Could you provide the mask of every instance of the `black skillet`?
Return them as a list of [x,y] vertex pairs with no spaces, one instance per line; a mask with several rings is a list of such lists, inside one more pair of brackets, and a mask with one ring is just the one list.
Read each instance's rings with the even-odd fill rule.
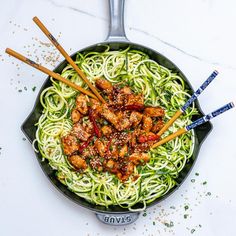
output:
[[[167,58],[159,53],[147,47],[130,42],[125,35],[124,24],[124,4],[125,0],[109,0],[110,12],[110,28],[108,36],[105,42],[93,45],[79,51],[80,53],[94,51],[101,52],[105,49],[107,44],[113,50],[120,50],[129,47],[133,49],[139,50],[149,55],[151,59],[152,59],[176,73],[184,79],[188,88],[189,88],[192,94],[193,90],[190,83],[179,68]],[[107,208],[89,203],[72,192],[56,178],[55,172],[49,165],[47,161],[42,161],[42,157],[40,153],[35,153],[42,169],[46,175],[57,189],[67,197],[79,205],[95,212],[98,219],[107,224],[114,225],[125,225],[133,222],[138,218],[139,214],[138,212],[131,212],[127,209],[124,209],[118,206],[111,206]],[[195,129],[195,144],[193,154],[188,163],[187,163],[177,179],[177,185],[164,196],[157,199],[146,207],[152,206],[167,198],[171,194],[180,186],[189,174],[198,155],[199,150],[202,143],[213,127],[208,121]],[[48,77],[41,89],[36,100],[33,110],[23,124],[21,129],[31,143],[35,138],[36,128],[34,125],[38,120],[42,112],[43,108],[40,103],[39,96],[44,89],[51,85],[51,83]],[[54,70],[54,72],[61,73],[63,69],[67,64],[67,61],[63,60]],[[203,114],[197,101],[196,106],[200,112],[199,116],[193,117],[196,119],[203,115]],[[70,56],[75,59],[77,52]],[[138,204],[134,206],[139,209],[142,205]]]

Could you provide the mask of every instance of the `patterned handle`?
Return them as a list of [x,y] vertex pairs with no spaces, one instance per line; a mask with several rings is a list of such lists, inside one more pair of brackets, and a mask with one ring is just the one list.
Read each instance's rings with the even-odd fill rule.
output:
[[217,116],[234,107],[234,105],[232,101],[231,103],[229,103],[207,115],[203,116],[205,117],[200,118],[192,123],[190,125],[186,126],[186,130],[188,131],[195,128],[196,127],[208,121]]
[[97,218],[102,222],[105,224],[107,224],[113,226],[120,226],[127,225],[132,223],[138,219],[140,213],[138,212],[131,212],[127,213],[121,213],[113,214],[99,213],[95,213]]
[[183,106],[181,109],[182,112],[185,112],[186,110],[193,102],[202,92],[214,79],[218,74],[218,71],[215,70],[207,79],[194,93],[189,99]]

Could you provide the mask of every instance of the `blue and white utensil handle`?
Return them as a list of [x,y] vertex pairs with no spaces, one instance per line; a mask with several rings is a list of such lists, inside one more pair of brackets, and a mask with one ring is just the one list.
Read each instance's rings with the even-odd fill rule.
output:
[[206,80],[194,93],[184,105],[181,109],[177,111],[174,115],[162,128],[158,133],[157,135],[161,136],[174,122],[182,113],[186,111],[186,110],[193,102],[202,92],[214,79],[218,74],[219,73],[215,70]]
[[155,148],[177,137],[187,132],[192,129],[193,129],[202,124],[223,113],[234,107],[234,106],[233,102],[231,102],[229,103],[207,115],[201,118],[200,118],[184,128],[182,128],[161,140],[153,145],[152,148]]
[[189,125],[186,126],[186,130],[188,131],[195,128],[196,127],[208,121],[217,116],[234,107],[234,106],[233,102],[231,102],[218,109],[209,114],[204,116],[201,118],[200,118]]
[[218,71],[215,70],[206,80],[194,93],[182,107],[181,110],[183,112],[187,111],[186,110],[194,101],[208,86],[215,78],[218,74]]

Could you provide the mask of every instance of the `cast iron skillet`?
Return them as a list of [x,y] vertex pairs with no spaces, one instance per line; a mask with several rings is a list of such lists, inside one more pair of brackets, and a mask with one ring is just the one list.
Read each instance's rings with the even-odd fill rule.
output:
[[[184,79],[191,92],[193,93],[193,91],[190,83],[178,67],[163,55],[147,47],[130,42],[125,35],[123,14],[124,12],[124,0],[109,0],[110,12],[110,28],[108,36],[105,42],[93,45],[79,51],[80,52],[87,52],[94,51],[101,52],[105,49],[107,44],[113,50],[120,50],[129,47],[133,49],[139,50],[149,55],[151,59],[152,59],[176,73]],[[98,219],[105,223],[113,225],[122,225],[131,223],[137,219],[139,213],[135,213],[117,206],[111,206],[108,208],[94,205],[89,203],[72,192],[56,178],[55,173],[46,161],[42,161],[41,154],[39,153],[35,153],[43,171],[57,189],[67,197],[79,205],[96,212]],[[191,158],[182,171],[177,179],[177,185],[164,196],[155,200],[155,201],[148,205],[148,207],[158,203],[172,194],[185,179],[190,172],[197,157],[201,145],[204,140],[213,127],[208,121],[195,129],[195,141],[194,152]],[[48,77],[41,89],[36,100],[33,110],[24,122],[22,126],[22,130],[31,143],[35,138],[36,128],[34,125],[38,120],[42,112],[43,108],[40,103],[39,98],[42,91],[46,88],[51,85],[51,83]],[[63,69],[68,63],[64,60],[55,68],[54,72],[61,73]],[[201,114],[193,118],[196,119],[203,115],[203,114],[197,101],[196,106]],[[77,52],[70,56],[75,59]],[[137,203],[136,207],[139,208],[143,206]]]

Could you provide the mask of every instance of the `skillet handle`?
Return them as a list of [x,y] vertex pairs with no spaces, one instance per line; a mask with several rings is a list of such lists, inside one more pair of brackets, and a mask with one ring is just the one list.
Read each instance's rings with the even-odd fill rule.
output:
[[127,42],[128,40],[125,33],[124,24],[124,6],[125,0],[109,0],[109,4],[110,20],[109,32],[107,37],[106,41],[112,42],[117,41],[122,41]]
[[103,213],[97,213],[99,212],[95,213],[97,218],[103,223],[108,225],[115,226],[122,226],[130,224],[137,220],[139,216],[140,212],[135,212],[117,213],[107,213],[109,214]]

